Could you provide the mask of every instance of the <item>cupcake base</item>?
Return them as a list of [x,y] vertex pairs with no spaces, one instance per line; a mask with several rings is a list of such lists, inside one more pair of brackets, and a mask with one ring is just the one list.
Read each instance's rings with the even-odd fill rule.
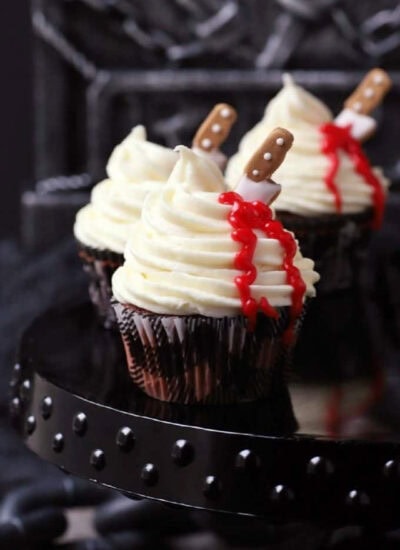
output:
[[277,212],[277,216],[287,230],[294,232],[300,246],[301,251],[304,257],[312,258],[315,263],[315,268],[321,277],[318,287],[318,296],[324,293],[349,288],[359,279],[360,269],[364,265],[371,234],[371,225],[373,218],[373,212],[371,208],[364,212],[344,215],[330,215],[311,217],[307,217],[285,212]]
[[84,270],[88,274],[89,280],[89,296],[94,306],[99,319],[103,326],[108,329],[113,328],[117,328],[114,310],[111,304],[111,298],[112,294],[111,285],[111,278],[116,269],[122,265],[124,260],[123,255],[111,251],[96,249],[77,241],[78,253],[82,261]]
[[132,379],[146,394],[159,400],[188,404],[201,403],[208,404],[245,402],[271,396],[277,375],[283,380],[290,353],[289,347],[283,343],[283,335],[289,323],[289,308],[280,308],[278,319],[271,319],[259,314],[255,330],[250,333],[247,328],[247,320],[244,316],[213,318],[197,315],[180,316],[160,315],[114,301],[113,304],[126,353],[128,369]]

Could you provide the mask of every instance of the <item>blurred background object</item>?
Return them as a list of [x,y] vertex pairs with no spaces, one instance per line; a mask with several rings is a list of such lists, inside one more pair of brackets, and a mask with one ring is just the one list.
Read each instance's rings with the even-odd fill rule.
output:
[[[238,109],[239,118],[226,148],[232,153],[239,139],[259,118],[268,100],[280,88],[282,71],[292,71],[297,82],[322,98],[335,112],[369,67],[380,65],[389,70],[394,80],[394,89],[378,116],[380,127],[379,135],[368,145],[368,153],[398,178],[396,143],[400,140],[400,126],[397,106],[400,90],[396,64],[400,51],[398,35],[400,12],[396,2],[390,0],[380,1],[378,13],[374,2],[355,3],[348,0],[278,0],[274,2],[259,0],[210,0],[192,1],[172,0],[161,5],[158,0],[113,0],[35,0],[31,3],[34,38],[34,178],[22,200],[22,241],[29,250],[42,250],[69,232],[74,211],[88,198],[84,190],[104,176],[105,162],[113,147],[135,124],[142,123],[148,128],[150,138],[171,146],[181,143],[189,143],[196,128],[213,103],[223,100],[231,103]],[[392,135],[390,142],[379,137]]]
[[0,163],[0,178],[2,182],[3,198],[1,202],[0,231],[0,238],[19,235],[20,215],[20,195],[23,187],[33,186],[33,170],[32,166],[33,150],[32,146],[33,130],[32,58],[32,34],[29,10],[29,0],[20,0],[17,2],[1,3],[0,10],[1,31],[0,36],[0,62],[2,69],[2,80],[0,94],[0,112],[3,128],[0,139],[1,158]]

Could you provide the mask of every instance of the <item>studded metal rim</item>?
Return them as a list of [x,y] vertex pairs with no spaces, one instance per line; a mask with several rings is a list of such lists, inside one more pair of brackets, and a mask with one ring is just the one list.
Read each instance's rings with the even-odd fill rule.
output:
[[[385,524],[395,523],[400,500],[400,444],[387,442],[378,444],[360,441],[338,441],[299,436],[282,438],[221,431],[173,423],[120,411],[91,402],[61,389],[35,374],[32,378],[22,377],[20,385],[24,384],[24,401],[20,401],[20,387],[16,386],[11,397],[11,411],[30,448],[40,456],[69,472],[121,490],[128,494],[143,496],[190,507],[263,517],[281,521],[309,519],[335,523],[378,521]],[[86,431],[77,438],[74,421],[77,416],[84,421]],[[51,415],[42,415],[44,399],[52,407]]]

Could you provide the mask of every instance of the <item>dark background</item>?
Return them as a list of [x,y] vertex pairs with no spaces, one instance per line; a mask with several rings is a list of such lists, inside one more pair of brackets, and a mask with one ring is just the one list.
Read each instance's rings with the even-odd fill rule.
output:
[[[378,65],[388,69],[395,81],[394,89],[378,114],[380,135],[365,146],[373,163],[382,164],[395,184],[399,175],[393,172],[398,156],[396,143],[400,136],[398,101],[400,86],[398,75],[400,51],[396,10],[397,2],[390,0],[356,2],[338,0],[336,15],[319,15],[313,20],[294,14],[295,26],[301,37],[293,39],[296,32],[285,33],[279,25],[292,10],[284,8],[286,1],[240,0],[238,17],[214,36],[200,41],[194,31],[200,26],[188,5],[204,11],[201,21],[212,15],[205,6],[211,2],[188,3],[157,0],[137,0],[108,2],[101,0],[86,0],[66,2],[35,0],[34,5],[76,49],[95,65],[95,75],[85,77],[77,66],[72,67],[43,36],[32,39],[29,0],[0,3],[0,52],[3,75],[0,91],[0,114],[3,125],[0,164],[3,193],[0,221],[0,238],[23,235],[24,248],[37,251],[39,243],[47,246],[49,234],[70,235],[74,210],[78,206],[71,200],[59,201],[59,212],[46,210],[47,202],[40,199],[32,206],[32,195],[25,204],[22,233],[20,227],[20,195],[22,189],[33,189],[35,182],[44,178],[89,174],[94,182],[103,177],[106,157],[132,126],[140,122],[147,124],[150,138],[170,146],[188,142],[199,122],[214,102],[224,100],[232,102],[240,111],[240,119],[234,129],[226,150],[232,153],[240,136],[258,119],[269,97],[279,89],[281,70],[291,70],[299,82],[337,111],[341,103],[369,68]],[[91,82],[103,73],[107,76],[109,68],[161,70],[155,89],[149,86],[145,74],[131,76],[123,83],[115,79],[111,93],[105,88],[100,104],[101,112],[94,115],[93,104],[86,105],[86,93]],[[281,46],[258,74],[246,70],[253,69],[257,54],[263,51],[265,40],[272,33],[285,35],[284,47],[292,39],[291,55],[285,60]],[[371,48],[365,25],[376,13],[387,14],[393,9],[393,15],[372,38],[383,46],[389,41],[391,45],[385,50]],[[177,75],[188,83],[182,92],[169,81],[165,71],[178,69]],[[195,83],[181,69],[203,69],[203,75]],[[222,69],[217,86],[208,71]],[[232,86],[224,85],[226,68],[235,82]],[[56,232],[61,211],[65,214],[64,227]],[[33,58],[35,51],[37,80],[33,87]],[[156,38],[159,42],[155,48],[144,46]],[[393,138],[390,142],[378,138],[389,135]],[[352,26],[351,33],[346,32],[349,20]],[[177,20],[185,20],[185,25],[176,25]],[[36,130],[35,148],[33,137],[34,126]]]
[[0,65],[1,69],[0,102],[0,117],[2,128],[0,134],[0,179],[2,187],[2,195],[0,215],[0,238],[11,236],[17,236],[19,224],[19,196],[22,187],[30,183],[32,171],[32,53],[32,40],[28,0],[14,0],[10,2],[0,2]]
[[[37,196],[36,209],[27,207],[22,218],[31,237],[35,256],[3,238],[20,235],[20,190],[29,188],[34,194],[35,182],[44,178],[90,173],[96,181],[112,146],[120,140],[133,124],[143,121],[149,128],[152,140],[173,143],[187,142],[201,118],[215,101],[228,100],[240,108],[241,117],[235,130],[234,141],[258,120],[268,98],[280,88],[281,70],[297,71],[298,82],[336,109],[369,68],[379,64],[395,75],[395,86],[379,115],[380,132],[375,141],[371,139],[371,156],[391,170],[397,161],[400,138],[399,99],[400,86],[399,63],[400,43],[384,55],[368,56],[358,43],[344,39],[330,19],[318,17],[306,27],[288,60],[273,58],[261,79],[235,76],[235,85],[225,84],[225,72],[219,79],[219,89],[207,73],[211,69],[252,70],[255,52],[262,52],[265,39],[283,12],[284,0],[239,0],[240,12],[232,33],[248,28],[244,38],[230,38],[230,28],[222,30],[223,43],[211,39],[200,44],[206,48],[196,56],[196,24],[188,25],[184,6],[205,6],[206,0],[183,1],[161,0],[35,0],[35,5],[42,5],[47,19],[103,72],[116,67],[155,69],[180,69],[173,76],[185,76],[181,68],[204,68],[203,80],[188,78],[186,89],[170,91],[177,79],[165,80],[161,74],[152,90],[145,77],[139,83],[136,74],[127,82],[115,81],[113,91],[104,102],[105,111],[98,119],[86,117],[86,89],[92,81],[62,59],[59,51],[41,37],[32,38],[28,0],[2,0],[0,4],[0,50],[2,73],[0,92],[0,115],[3,126],[0,162],[3,190],[0,226],[0,405],[0,497],[22,484],[29,488],[28,480],[38,480],[44,491],[61,477],[53,467],[28,453],[18,436],[10,431],[8,415],[8,386],[19,336],[30,320],[60,301],[71,303],[79,292],[87,294],[87,283],[81,270],[71,236],[74,203],[67,192]],[[393,192],[384,231],[372,254],[372,262],[379,267],[379,285],[387,319],[383,332],[396,338],[400,331],[400,304],[397,299],[400,276],[400,203]],[[289,525],[287,545],[272,541],[273,548],[322,548],[321,539],[332,539],[332,548],[344,548],[337,533],[323,535],[318,527],[299,525],[297,530]],[[399,427],[398,348],[384,365],[390,376],[389,397],[375,414]],[[355,30],[362,29],[362,22],[377,12],[398,5],[395,0],[342,0],[345,10],[354,21]],[[35,247],[50,233],[56,233],[52,222],[59,221],[64,210],[69,212],[68,223],[64,221],[63,240],[38,254]],[[144,50],[138,47],[137,39],[149,43],[142,29],[154,37],[177,41],[175,47]],[[384,548],[368,530],[364,533],[369,545],[354,542],[357,534],[348,530],[351,548]],[[387,23],[378,38],[397,37],[400,21],[392,26]],[[40,78],[33,87],[33,53]],[[87,132],[87,120],[98,123],[98,132]],[[54,510],[54,502],[51,496],[42,504]],[[33,127],[36,131],[36,160],[34,164]],[[0,535],[0,549],[17,547],[2,542]],[[31,493],[41,494],[36,484]],[[398,171],[389,177],[400,180]],[[93,150],[87,146],[93,136]],[[36,548],[50,548],[44,542]],[[185,25],[177,25],[176,20],[185,21]],[[207,548],[216,548],[211,540]],[[179,547],[195,547],[188,543]],[[170,130],[177,123],[176,133]]]

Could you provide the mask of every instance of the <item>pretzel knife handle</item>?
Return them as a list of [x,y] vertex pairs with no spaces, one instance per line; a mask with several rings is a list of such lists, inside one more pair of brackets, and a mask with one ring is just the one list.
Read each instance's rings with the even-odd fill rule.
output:
[[214,149],[218,149],[228,136],[233,125],[237,118],[237,112],[231,105],[224,103],[220,103],[215,106],[200,126],[195,135],[193,141],[193,146],[208,152]]
[[384,97],[390,89],[392,85],[392,81],[388,75],[383,69],[376,68],[367,73],[367,74],[353,93],[345,102],[344,106],[360,114],[366,115],[373,111],[382,101]]
[[275,128],[270,134],[248,162],[244,170],[245,175],[254,182],[260,182],[269,179],[282,163],[286,155],[287,151],[291,148],[293,141],[293,136],[288,130],[281,128]]

